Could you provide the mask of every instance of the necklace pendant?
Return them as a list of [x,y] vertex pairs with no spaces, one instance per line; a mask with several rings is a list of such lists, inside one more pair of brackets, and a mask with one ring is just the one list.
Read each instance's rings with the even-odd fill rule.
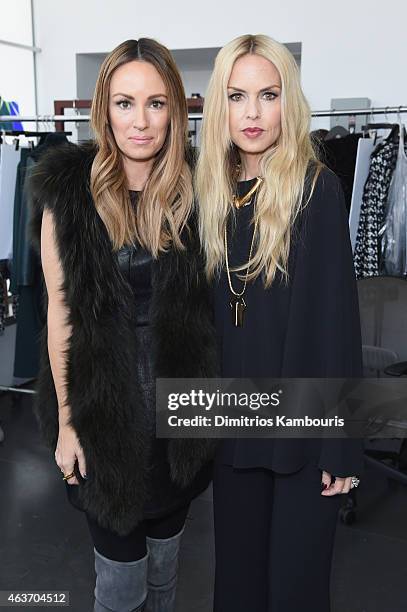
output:
[[236,297],[235,299],[231,300],[230,304],[231,310],[232,308],[233,324],[237,327],[243,327],[244,313],[247,306],[245,301],[243,297]]

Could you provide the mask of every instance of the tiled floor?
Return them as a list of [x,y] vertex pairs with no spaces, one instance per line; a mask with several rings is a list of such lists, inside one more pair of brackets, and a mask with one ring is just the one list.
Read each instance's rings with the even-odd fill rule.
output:
[[[0,447],[0,590],[21,589],[70,591],[72,612],[92,612],[94,578],[92,547],[83,516],[68,504],[58,469],[40,441],[31,407],[31,398],[20,396],[18,401],[12,401],[10,394],[0,394],[0,420],[6,436]],[[358,522],[349,528],[339,523],[337,534],[332,585],[333,612],[407,612],[407,488],[400,485],[390,487],[384,478],[368,470],[359,491]],[[211,495],[209,489],[192,504],[183,542],[178,594],[177,612],[210,612],[214,569]],[[298,612],[313,612],[304,609]]]

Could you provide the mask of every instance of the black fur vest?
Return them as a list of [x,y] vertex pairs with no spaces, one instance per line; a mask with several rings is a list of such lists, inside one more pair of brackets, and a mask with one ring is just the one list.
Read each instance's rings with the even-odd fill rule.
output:
[[[95,209],[89,189],[90,169],[95,153],[92,143],[80,146],[68,144],[48,151],[38,164],[31,182],[33,242],[39,250],[42,214],[45,206],[52,211],[56,228],[56,241],[64,275],[64,294],[69,310],[72,329],[67,355],[67,391],[72,423],[85,454],[88,478],[79,485],[79,498],[82,506],[104,526],[121,535],[129,533],[141,518],[146,495],[146,456],[149,443],[143,421],[144,415],[137,410],[139,390],[132,374],[136,369],[136,349],[131,341],[134,311],[131,289],[119,271],[118,263],[105,227]],[[186,230],[183,239],[186,251],[171,249],[153,262],[153,292],[150,315],[154,339],[154,351],[157,377],[211,377],[217,374],[216,338],[212,320],[209,290],[204,276],[197,232]],[[215,455],[216,441],[200,439],[171,439],[168,444],[168,458],[172,480],[182,486],[188,485],[202,466]],[[44,438],[48,446],[55,452],[58,436],[58,407],[47,347],[47,326],[43,330],[40,371],[35,411]]]

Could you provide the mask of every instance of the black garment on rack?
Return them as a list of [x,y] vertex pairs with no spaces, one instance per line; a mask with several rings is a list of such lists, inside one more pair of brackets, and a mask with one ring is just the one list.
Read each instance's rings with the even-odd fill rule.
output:
[[67,142],[66,136],[56,133],[46,135],[40,139],[40,144],[33,149],[22,149],[20,162],[17,171],[14,205],[13,234],[13,258],[11,268],[11,291],[18,296],[18,306],[14,370],[14,376],[21,378],[36,378],[39,370],[40,333],[44,323],[42,311],[42,295],[43,289],[40,259],[31,244],[28,235],[31,214],[30,193],[28,187],[31,174],[44,153],[50,148]]
[[5,280],[3,277],[1,269],[0,270],[0,335],[4,334],[5,325],[6,311],[5,288],[6,287]]
[[378,144],[372,154],[369,173],[364,189],[360,212],[359,222],[355,245],[354,258],[356,275],[358,279],[378,275],[380,270],[380,237],[379,233],[383,222],[391,180],[396,166],[399,143],[399,127],[397,124],[387,138]]
[[[294,224],[288,267],[290,279],[288,285],[284,284],[279,270],[269,290],[265,288],[260,277],[247,285],[245,296],[247,305],[243,328],[235,328],[229,303],[231,296],[225,269],[215,285],[215,317],[222,357],[222,376],[233,378],[291,378],[360,377],[362,373],[361,339],[358,302],[345,204],[339,180],[330,170],[324,168],[319,177],[311,200]],[[298,470],[313,457],[321,468],[337,476],[349,476],[363,472],[363,443],[357,439],[239,439],[224,439],[216,461],[239,468],[263,467],[281,473],[291,473]],[[232,266],[247,262],[253,228],[250,224],[253,212],[252,204],[236,211],[236,228],[229,223],[230,262]],[[246,181],[238,184],[240,196],[247,192],[254,182]],[[241,291],[241,284],[233,274],[233,284],[236,291]]]
[[329,169],[333,171],[339,178],[344,192],[346,207],[349,215],[351,204],[353,187],[358,146],[359,139],[363,136],[360,134],[351,134],[338,138],[333,138],[329,140],[324,140],[320,142],[321,161],[323,161]]
[[24,147],[21,151],[21,158],[17,168],[13,217],[13,255],[11,265],[11,277],[10,290],[16,294],[20,285],[32,285],[34,272],[37,261],[32,247],[26,235],[30,215],[29,200],[29,194],[27,191],[26,184],[33,168],[36,162],[31,154],[33,151]]

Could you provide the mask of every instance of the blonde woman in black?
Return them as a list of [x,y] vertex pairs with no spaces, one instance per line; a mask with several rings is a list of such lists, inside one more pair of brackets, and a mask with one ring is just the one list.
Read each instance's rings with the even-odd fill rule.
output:
[[[357,295],[343,194],[337,177],[317,161],[309,138],[310,110],[302,92],[296,61],[284,46],[264,35],[246,35],[233,40],[219,52],[205,100],[201,150],[196,175],[202,244],[206,255],[206,273],[214,284],[216,321],[222,353],[222,376],[230,378],[357,377],[361,375],[361,347]],[[329,612],[329,580],[337,514],[343,495],[359,482],[356,476],[362,470],[362,446],[360,440],[330,439],[224,439],[216,459],[214,481],[216,572],[214,608],[216,612]]]

